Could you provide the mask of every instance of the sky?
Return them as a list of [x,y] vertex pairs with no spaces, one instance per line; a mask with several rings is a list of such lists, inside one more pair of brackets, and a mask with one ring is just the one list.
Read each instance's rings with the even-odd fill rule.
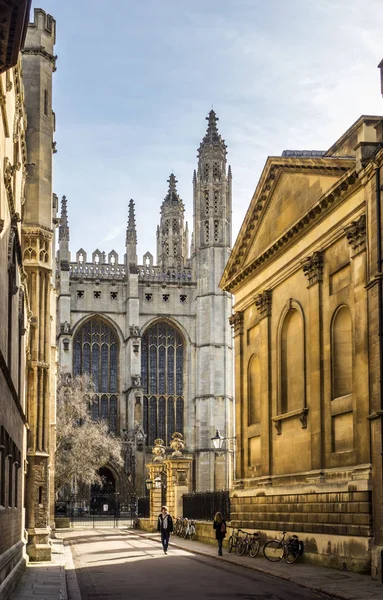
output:
[[207,127],[205,118],[213,107],[219,119],[218,128],[228,147],[228,161],[233,171],[233,246],[267,157],[280,155],[284,149],[327,150],[362,114],[383,115],[383,103],[377,66],[383,57],[383,2],[378,0],[246,0],[40,0],[31,6],[42,8],[57,20],[56,52],[58,59],[53,84],[53,104],[56,120],[53,190],[59,197],[67,196],[72,258],[81,246],[90,255],[96,248],[108,253],[114,248],[123,259],[129,199],[135,200],[139,265],[146,250],[156,255],[156,229],[159,222],[161,204],[167,192],[169,173],[174,172],[178,181],[178,191],[185,204],[185,216],[191,231],[193,224],[192,184],[193,171],[197,166],[197,149]]

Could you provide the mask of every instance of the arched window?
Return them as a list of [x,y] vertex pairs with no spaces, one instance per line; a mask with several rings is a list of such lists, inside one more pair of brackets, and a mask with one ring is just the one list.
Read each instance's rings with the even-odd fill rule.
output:
[[143,425],[147,438],[148,445],[153,445],[155,438],[159,437],[164,440],[165,444],[169,445],[173,433],[177,431],[183,434],[184,428],[184,412],[183,379],[184,362],[183,339],[176,328],[165,322],[158,322],[148,329],[142,337],[141,350],[141,381],[143,388]]
[[352,326],[350,310],[347,306],[342,306],[336,313],[333,323],[332,332],[332,399],[352,394]]
[[281,371],[280,375],[281,379],[281,412],[284,413],[293,411],[302,408],[305,402],[305,382],[304,359],[304,346],[303,323],[301,314],[295,308],[291,308],[287,313],[284,320],[281,332]]
[[258,357],[254,355],[249,362],[248,375],[248,424],[252,425],[260,422],[260,404],[261,382],[260,361]]
[[85,322],[77,331],[74,337],[73,350],[73,372],[75,376],[86,373],[91,374],[95,387],[95,393],[92,399],[91,412],[93,419],[101,419],[107,421],[111,432],[117,433],[118,413],[118,367],[119,351],[118,338],[115,330],[99,317],[94,317]]

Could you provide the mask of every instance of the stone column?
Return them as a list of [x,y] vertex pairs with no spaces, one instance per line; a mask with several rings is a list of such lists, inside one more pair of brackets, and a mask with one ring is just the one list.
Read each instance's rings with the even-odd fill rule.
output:
[[323,254],[318,250],[301,262],[303,271],[308,281],[309,299],[308,330],[309,345],[308,356],[308,385],[307,396],[310,409],[311,445],[311,469],[316,470],[321,469],[324,465],[323,455],[324,451],[323,432],[324,428],[323,417],[323,372],[322,297],[323,267]]
[[271,474],[271,462],[270,458],[271,454],[271,441],[272,437],[270,432],[272,411],[271,406],[271,343],[270,339],[271,311],[272,294],[271,290],[266,290],[255,297],[255,304],[260,317],[260,339],[261,343],[259,352],[261,373],[261,396],[260,400],[261,410],[260,434],[261,452],[261,475],[265,476]]

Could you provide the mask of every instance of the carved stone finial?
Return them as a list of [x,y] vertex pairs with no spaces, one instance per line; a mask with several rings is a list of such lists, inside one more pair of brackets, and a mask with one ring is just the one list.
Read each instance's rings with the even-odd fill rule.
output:
[[304,273],[308,280],[309,284],[306,288],[309,288],[315,284],[323,281],[323,256],[322,252],[316,251],[309,257],[308,257],[301,262]]
[[243,313],[241,312],[236,312],[229,318],[229,322],[231,326],[232,326],[234,331],[234,335],[240,334],[243,333]]
[[65,240],[69,242],[69,228],[67,210],[67,199],[64,194],[61,201],[61,215],[59,229],[59,241]]
[[154,444],[155,444],[152,449],[152,453],[154,457],[153,462],[163,462],[165,455],[166,451],[163,440],[159,438],[158,438],[154,440]]
[[185,445],[182,434],[178,432],[176,432],[172,434],[172,442],[171,440],[170,446],[173,450],[172,457],[181,457],[182,455],[182,450],[184,449]]
[[135,220],[135,208],[134,201],[132,198],[129,203],[129,212],[127,228],[126,233],[126,245],[130,244],[135,245],[137,244],[137,234]]
[[363,213],[360,218],[354,221],[348,226],[344,230],[346,234],[347,239],[353,251],[353,255],[355,255],[365,250],[366,250],[366,217]]
[[259,294],[255,298],[255,304],[258,311],[262,319],[271,316],[271,310],[272,294],[271,290],[266,290]]

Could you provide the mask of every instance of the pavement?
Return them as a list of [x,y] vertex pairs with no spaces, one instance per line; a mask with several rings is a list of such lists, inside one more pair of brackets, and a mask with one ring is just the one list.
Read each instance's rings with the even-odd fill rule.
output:
[[[222,562],[247,568],[284,580],[289,581],[314,591],[320,592],[341,600],[383,600],[383,584],[373,581],[369,576],[312,565],[300,561],[290,566],[283,561],[277,563],[270,563],[261,555],[262,549],[259,556],[253,559],[247,555],[239,558],[234,552],[230,553],[224,549],[223,557],[219,557],[217,547],[203,542],[186,540],[173,535],[170,543],[169,554],[172,546],[203,556],[215,559]],[[52,539],[52,562],[46,563],[29,563],[17,587],[11,596],[10,600],[80,600],[76,583],[76,579],[70,547],[70,540],[71,530],[56,530],[56,539]],[[138,530],[130,530],[132,533],[160,543],[159,535]],[[128,534],[129,530],[119,530]]]

